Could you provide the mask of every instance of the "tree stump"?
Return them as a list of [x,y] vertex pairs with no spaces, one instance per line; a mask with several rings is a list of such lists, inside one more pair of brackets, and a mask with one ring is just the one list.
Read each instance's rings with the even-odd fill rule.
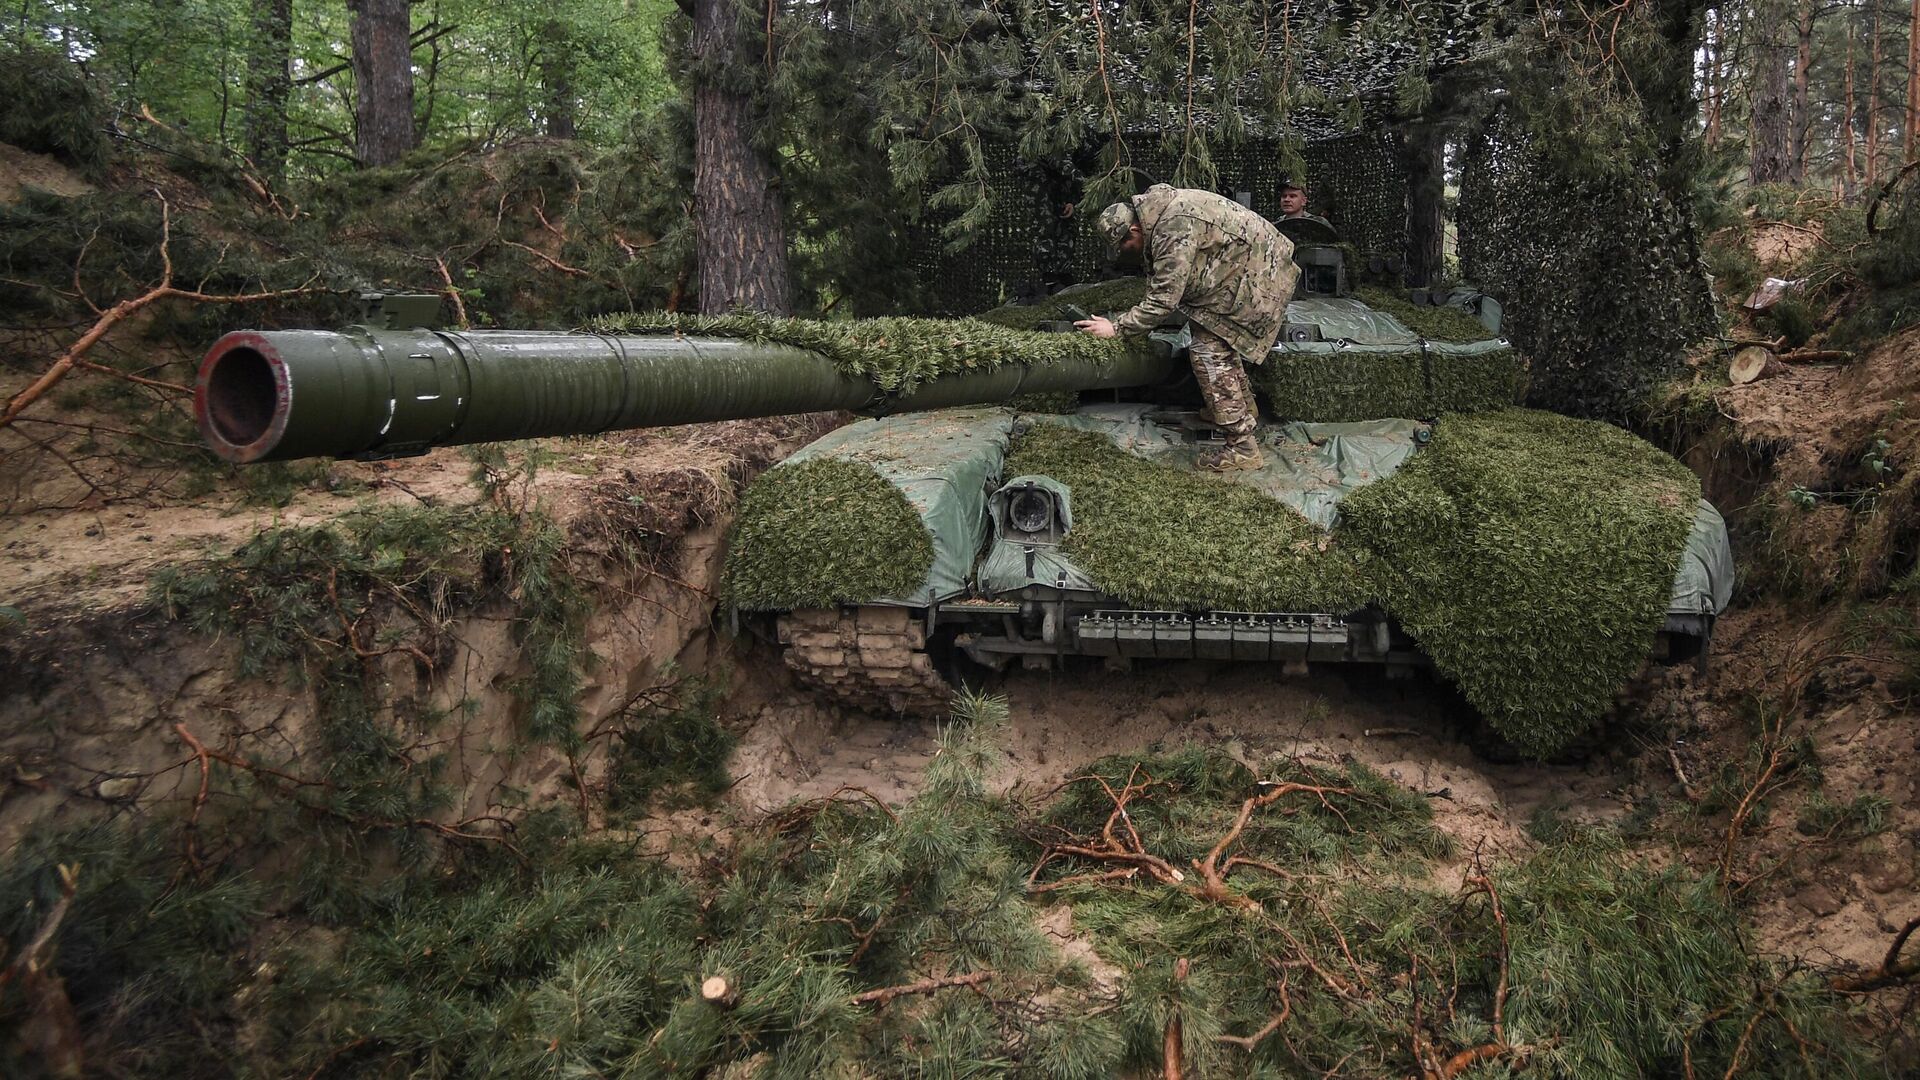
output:
[[701,985],[701,995],[704,1002],[719,1008],[732,1008],[738,1001],[738,991],[724,975],[714,975],[705,979]]

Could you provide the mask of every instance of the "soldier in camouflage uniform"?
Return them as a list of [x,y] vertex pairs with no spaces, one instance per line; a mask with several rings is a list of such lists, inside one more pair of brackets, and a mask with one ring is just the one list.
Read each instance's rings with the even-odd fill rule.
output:
[[1265,463],[1254,433],[1258,410],[1242,363],[1263,363],[1277,338],[1298,277],[1291,242],[1259,215],[1222,196],[1205,191],[1154,185],[1144,194],[1104,209],[1098,226],[1122,254],[1140,254],[1151,281],[1147,297],[1113,322],[1098,317],[1075,324],[1082,330],[1103,337],[1146,334],[1175,312],[1190,320],[1193,340],[1189,359],[1216,423],[1228,436],[1225,448],[1201,455],[1201,466],[1216,471],[1258,468]]

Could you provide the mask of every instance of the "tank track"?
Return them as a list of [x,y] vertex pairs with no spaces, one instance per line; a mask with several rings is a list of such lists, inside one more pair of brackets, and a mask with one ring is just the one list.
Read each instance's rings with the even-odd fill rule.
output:
[[934,717],[947,713],[954,690],[936,670],[926,650],[923,624],[906,608],[871,606],[851,610],[831,609],[800,609],[780,616],[777,630],[784,661],[804,684],[845,705],[874,714]]

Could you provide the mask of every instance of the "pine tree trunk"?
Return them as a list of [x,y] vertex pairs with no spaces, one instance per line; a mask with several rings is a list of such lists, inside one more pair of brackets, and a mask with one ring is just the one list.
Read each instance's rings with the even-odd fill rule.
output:
[[1907,98],[1904,122],[1904,158],[1909,161],[1915,158],[1916,140],[1920,135],[1920,0],[1916,0],[1911,5],[1908,41],[1908,75]]
[[1411,129],[1405,137],[1404,160],[1408,175],[1409,189],[1405,282],[1415,288],[1437,284],[1444,276],[1444,137],[1436,127],[1423,125]]
[[416,145],[413,112],[414,91],[410,35],[410,10],[408,0],[347,0],[352,17],[351,36],[352,62],[356,93],[356,153],[363,167],[393,164]]
[[740,63],[740,26],[732,0],[692,0],[694,27],[692,45],[699,80],[695,89],[694,204],[701,313],[719,313],[742,309],[785,315],[792,311],[782,193],[773,168],[754,142],[760,120],[750,96],[726,81],[726,69]]
[[1878,0],[1868,0],[1870,15],[1869,22],[1870,54],[1866,82],[1866,104],[1865,108],[1866,146],[1865,182],[1869,189],[1877,184],[1880,132],[1879,97],[1882,51],[1879,4]]
[[1709,10],[1706,15],[1707,20],[1704,46],[1706,99],[1705,142],[1708,147],[1717,146],[1721,138],[1724,103],[1724,83],[1722,69],[1722,55],[1724,51],[1725,15],[1717,10]]
[[1793,80],[1792,156],[1789,179],[1795,183],[1805,182],[1812,121],[1809,99],[1809,71],[1812,60],[1812,45],[1815,16],[1812,0],[1801,0],[1796,20],[1797,42]]
[[549,19],[542,29],[537,65],[544,96],[544,123],[547,134],[554,137],[571,139],[577,136],[577,104],[575,96],[574,61],[576,46],[571,37],[566,23],[559,19]]
[[253,0],[250,15],[251,40],[247,47],[247,91],[243,123],[246,152],[256,170],[270,182],[282,179],[287,148],[287,104],[291,87],[289,66],[292,24],[292,0]]
[[1788,21],[1782,0],[1756,4],[1753,14],[1754,55],[1750,126],[1750,179],[1754,184],[1783,182],[1790,177],[1788,83],[1787,78],[1788,54],[1791,47],[1785,39]]

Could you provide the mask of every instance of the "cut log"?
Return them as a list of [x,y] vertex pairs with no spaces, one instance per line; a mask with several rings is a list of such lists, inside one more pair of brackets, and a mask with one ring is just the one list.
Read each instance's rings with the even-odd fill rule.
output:
[[1844,350],[1801,350],[1782,354],[1777,359],[1787,363],[1823,363],[1846,362],[1853,360],[1853,354]]
[[1765,347],[1749,346],[1736,353],[1729,367],[1729,380],[1735,385],[1744,385],[1783,373],[1789,369]]

